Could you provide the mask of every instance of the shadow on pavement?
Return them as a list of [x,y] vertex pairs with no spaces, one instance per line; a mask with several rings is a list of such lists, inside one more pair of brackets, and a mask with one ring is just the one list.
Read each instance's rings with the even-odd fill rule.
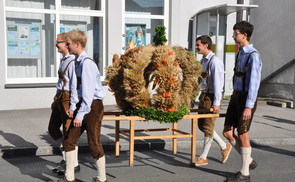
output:
[[283,149],[270,146],[258,146],[260,147],[255,147],[256,149],[261,150],[268,152],[276,153],[279,154],[288,156],[295,157],[295,153],[294,149],[293,151]]
[[[37,156],[35,156],[37,150],[37,146],[25,140],[21,137],[15,134],[10,133],[6,133],[1,130],[0,131],[0,135],[2,135],[4,139],[15,146],[19,146],[21,142],[22,146],[36,146],[34,147],[30,147],[30,149],[29,150],[25,149],[13,150],[6,147],[1,146],[5,150],[1,150],[2,154],[2,158],[8,162],[12,165],[18,168],[21,173],[22,174],[27,175],[40,180],[41,181],[51,181],[51,179],[45,176],[50,176],[53,174],[50,169],[41,173],[36,170],[36,164],[40,164],[44,165],[44,164],[52,166],[56,165],[55,163],[45,160]],[[23,159],[20,163],[19,160],[14,160],[15,156],[20,156],[18,155],[22,155],[24,160]],[[26,156],[27,155],[34,155],[33,158],[34,163],[33,161],[32,163],[32,159],[25,158]]]

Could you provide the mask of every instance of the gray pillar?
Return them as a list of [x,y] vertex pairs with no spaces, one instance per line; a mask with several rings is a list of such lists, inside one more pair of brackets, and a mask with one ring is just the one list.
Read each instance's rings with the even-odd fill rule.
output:
[[[243,20],[243,11],[237,11],[236,20],[236,22],[239,22]],[[244,0],[237,0],[237,4],[244,4]]]

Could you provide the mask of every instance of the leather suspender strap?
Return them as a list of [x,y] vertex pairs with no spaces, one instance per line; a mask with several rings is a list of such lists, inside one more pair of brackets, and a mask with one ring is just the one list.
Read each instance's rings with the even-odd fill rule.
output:
[[207,70],[208,76],[206,78],[206,93],[209,93],[209,84],[210,80],[209,77],[210,79],[209,69],[210,71],[209,67],[210,69],[210,65],[212,58],[216,55],[213,55],[208,62]]
[[94,60],[89,57],[87,57],[83,60],[89,59],[93,61],[94,63]]
[[[257,54],[257,51],[252,51],[249,55],[246,62],[245,66],[243,70],[244,73],[243,78],[243,87],[242,91],[245,92],[245,87],[246,77],[247,69],[251,55],[256,52]],[[233,86],[234,84],[235,77],[236,71],[237,61],[239,53],[239,51],[236,57],[234,71],[233,82]]]
[[[80,86],[82,81],[80,76],[79,78],[77,75],[77,88],[76,86],[77,90],[81,89],[79,88]],[[89,57],[87,57],[82,61],[86,61],[84,60],[89,59],[93,61],[94,63],[94,60]]]
[[246,77],[247,69],[251,55],[256,52],[257,54],[257,51],[254,51],[250,53],[247,60],[246,64],[244,68],[244,72],[245,74],[243,78],[243,92],[245,92],[245,87]]
[[70,61],[67,65],[62,74],[62,80],[63,82],[62,91],[64,91],[64,88],[66,84],[66,81],[64,76],[70,64],[70,63],[74,61],[74,59]]

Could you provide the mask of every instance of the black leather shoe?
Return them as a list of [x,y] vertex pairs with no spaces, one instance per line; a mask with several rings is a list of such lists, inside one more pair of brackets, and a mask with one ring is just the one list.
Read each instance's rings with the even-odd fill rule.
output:
[[255,169],[258,165],[254,159],[253,159],[251,163],[249,165],[249,169],[251,170]]
[[98,180],[98,178],[96,177],[92,179],[92,182],[107,182],[107,180],[103,181]]
[[65,176],[62,178],[58,179],[58,181],[56,182],[75,182],[75,179],[71,181],[68,181]]
[[65,168],[66,164],[64,160],[62,160],[57,167],[53,168],[52,171],[52,172],[59,173],[57,172],[63,169],[65,170]]
[[[60,175],[64,175],[66,170],[66,168],[62,169],[61,169],[56,172]],[[80,165],[79,165],[74,168],[74,173],[80,172]]]
[[250,175],[249,176],[245,176],[240,173],[242,172],[239,172],[237,173],[233,176],[227,178],[226,182],[251,182]]
[[58,175],[64,175],[66,170],[66,168],[62,169],[61,169],[57,171]]
[[75,167],[74,170],[75,173],[80,172],[80,165],[79,165]]

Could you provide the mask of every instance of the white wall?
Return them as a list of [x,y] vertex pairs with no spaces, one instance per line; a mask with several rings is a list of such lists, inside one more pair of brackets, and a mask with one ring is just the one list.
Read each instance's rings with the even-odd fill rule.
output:
[[[251,41],[260,53],[262,58],[263,65],[262,78],[265,78],[282,66],[295,58],[295,53],[294,49],[295,41],[295,2],[294,0],[286,0],[282,1],[272,0],[263,1],[259,0],[252,0],[253,3],[259,5],[258,9],[252,12],[252,17],[251,21],[254,25],[254,33]],[[282,73],[273,78],[265,84],[261,85],[260,90],[260,96],[274,97],[292,99],[294,78],[294,66],[291,66]]]

